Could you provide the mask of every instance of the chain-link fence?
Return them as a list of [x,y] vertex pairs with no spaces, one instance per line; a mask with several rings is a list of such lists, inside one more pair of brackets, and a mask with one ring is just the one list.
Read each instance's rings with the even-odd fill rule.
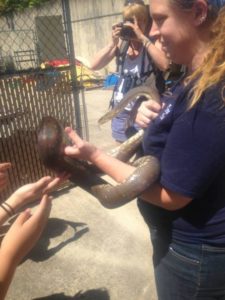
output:
[[42,166],[36,148],[37,130],[43,116],[51,115],[56,118],[65,126],[69,125],[76,129],[81,136],[88,139],[88,130],[83,89],[82,72],[85,68],[80,61],[75,60],[75,54],[70,14],[69,0],[53,0],[38,8],[28,9],[20,13],[0,17],[0,162],[11,161],[14,169],[10,172],[10,187],[2,197],[7,196],[12,190],[25,183],[36,180],[49,172]]

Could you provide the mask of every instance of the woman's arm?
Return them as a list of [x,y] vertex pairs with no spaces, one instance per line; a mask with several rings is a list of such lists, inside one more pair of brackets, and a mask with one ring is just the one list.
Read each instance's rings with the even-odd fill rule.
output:
[[56,188],[62,181],[66,179],[66,178],[62,176],[62,177],[51,178],[50,176],[46,176],[33,183],[27,184],[19,188],[5,201],[1,203],[0,208],[0,225],[2,225],[10,217],[15,214],[14,213],[18,212],[19,209],[28,204],[39,198],[41,198],[45,193],[49,193],[51,190]]
[[[192,199],[189,197],[182,196],[182,195],[171,191],[165,188],[159,183],[156,183],[149,188],[139,197],[145,201],[168,210],[177,210],[187,205]],[[97,149],[95,155],[91,158],[92,163],[99,167],[104,173],[108,175],[116,181],[121,183],[129,177],[133,172],[135,168],[133,166],[129,165],[109,156],[103,152]]]
[[167,71],[170,65],[170,61],[166,56],[164,52],[163,52],[161,48],[161,44],[157,39],[154,44],[153,42],[152,42],[147,38],[146,37],[142,39],[142,42],[148,53],[158,68],[159,69],[164,72]]
[[[81,159],[87,160],[94,164],[104,172],[118,182],[121,183],[129,177],[133,172],[135,168],[128,164],[122,162],[116,159],[111,157],[91,144],[83,140],[70,128],[66,128],[66,132],[72,141],[75,146],[69,146],[65,148],[65,154],[71,157],[78,157]],[[145,201],[161,207],[168,210],[176,210],[181,208],[188,204],[191,200],[191,198],[185,197],[179,194],[174,193],[164,188],[159,184],[155,184],[147,190],[141,197]]]
[[4,300],[11,282],[15,272],[17,265],[11,261],[10,257],[7,254],[5,255],[0,252],[0,300]]
[[27,210],[20,214],[7,233],[2,241],[1,245],[0,254],[0,300],[4,299],[15,272],[16,268],[21,261],[25,256],[31,250],[38,240],[47,222],[51,209],[51,199],[48,199],[47,195],[44,195],[37,209],[33,215]]
[[112,27],[112,38],[109,44],[102,49],[97,53],[93,59],[93,60],[90,65],[90,68],[95,71],[96,70],[102,69],[104,67],[115,57],[117,46],[118,48],[119,41],[119,37],[121,29],[121,27],[117,24]]
[[172,211],[180,209],[184,207],[192,201],[192,198],[183,196],[180,194],[173,192],[168,189],[164,188],[161,184],[157,183],[155,183],[143,193],[140,197],[144,201],[168,210]]
[[[179,209],[187,205],[192,199],[189,197],[182,196],[182,195],[171,191],[165,188],[159,183],[155,183],[146,190],[140,197],[142,199],[147,202],[171,211]],[[121,183],[129,177],[133,172],[135,168],[133,166],[129,165],[109,156],[100,150],[96,150],[95,157],[92,159],[92,163],[99,167],[102,171],[111,177],[117,182]]]

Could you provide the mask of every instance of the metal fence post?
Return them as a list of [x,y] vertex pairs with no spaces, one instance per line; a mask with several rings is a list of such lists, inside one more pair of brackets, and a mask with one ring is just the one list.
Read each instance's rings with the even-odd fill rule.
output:
[[62,0],[62,6],[63,10],[64,18],[66,33],[66,39],[68,51],[68,56],[70,64],[71,79],[72,91],[74,102],[75,111],[76,127],[77,132],[83,137],[84,135],[82,124],[79,95],[80,91],[80,87],[77,80],[76,63],[75,55],[75,51],[73,39],[73,33],[71,19],[69,0]]

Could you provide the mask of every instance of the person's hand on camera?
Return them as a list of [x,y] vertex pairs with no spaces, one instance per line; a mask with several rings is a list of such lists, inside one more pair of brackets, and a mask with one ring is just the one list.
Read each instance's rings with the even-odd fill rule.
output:
[[162,108],[160,104],[152,100],[147,100],[149,101],[143,101],[137,111],[137,116],[136,114],[135,122],[142,128],[146,128],[152,120],[153,120],[157,117],[159,112],[161,109]]
[[134,15],[133,20],[133,22],[127,21],[125,22],[125,26],[126,26],[130,27],[133,31],[135,36],[136,37],[131,39],[142,42],[142,40],[146,38],[144,34],[139,26],[138,22],[136,17]]
[[116,23],[118,24],[114,24],[112,27],[112,42],[114,46],[117,46],[119,42],[120,34],[122,27],[121,28],[120,23]]
[[11,163],[7,162],[3,162],[5,163],[0,163],[0,191],[1,191],[7,186],[8,182],[8,171],[11,167]]

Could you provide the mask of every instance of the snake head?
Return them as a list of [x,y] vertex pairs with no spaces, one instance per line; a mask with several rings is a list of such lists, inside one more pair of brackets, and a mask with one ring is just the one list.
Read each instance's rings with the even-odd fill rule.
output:
[[38,132],[38,150],[40,157],[42,161],[46,167],[56,171],[62,171],[64,163],[64,150],[65,146],[69,144],[69,140],[65,134],[62,126],[54,117],[47,116],[42,119]]

